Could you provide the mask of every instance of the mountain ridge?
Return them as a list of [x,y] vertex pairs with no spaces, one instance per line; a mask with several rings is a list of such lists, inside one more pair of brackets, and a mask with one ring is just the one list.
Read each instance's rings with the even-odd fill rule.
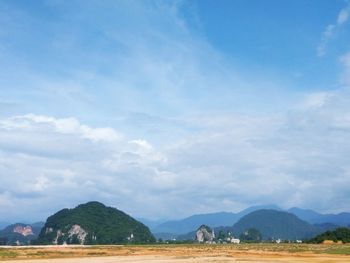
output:
[[258,206],[253,206],[245,209],[237,213],[231,212],[219,212],[203,214],[198,214],[187,217],[183,219],[167,221],[155,227],[150,227],[151,231],[155,234],[160,233],[167,233],[172,235],[176,234],[177,235],[185,234],[198,228],[201,224],[207,225],[213,228],[223,226],[230,226],[234,223],[238,221],[241,217],[253,211],[258,210],[263,208],[280,210],[279,206],[273,205],[262,205]]
[[[340,226],[350,226],[350,213],[344,212],[337,214],[322,214],[310,209],[305,209],[294,207],[285,210],[273,204],[271,205],[262,205],[249,207],[237,213],[231,212],[222,212],[197,214],[186,218],[166,221],[157,226],[149,226],[153,234],[157,237],[161,237],[163,238],[167,236],[173,238],[177,236],[186,236],[189,232],[193,232],[200,224],[205,224],[213,228],[232,226],[236,222],[245,215],[260,209],[273,209],[273,210],[289,212],[312,225],[318,225],[317,228],[328,230]],[[215,220],[215,224],[211,223]]]

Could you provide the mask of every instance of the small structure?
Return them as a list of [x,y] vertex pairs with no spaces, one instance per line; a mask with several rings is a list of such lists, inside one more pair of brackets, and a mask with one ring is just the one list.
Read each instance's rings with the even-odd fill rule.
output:
[[231,241],[231,243],[235,244],[239,244],[240,243],[240,239],[234,238],[232,238]]

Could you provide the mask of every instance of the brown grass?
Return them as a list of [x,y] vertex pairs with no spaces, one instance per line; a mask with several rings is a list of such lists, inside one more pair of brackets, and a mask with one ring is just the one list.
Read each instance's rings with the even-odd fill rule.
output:
[[350,245],[322,245],[300,244],[260,244],[220,245],[167,245],[150,245],[110,246],[60,246],[38,247],[22,247],[0,248],[0,260],[12,262],[31,260],[32,263],[37,262],[37,259],[50,259],[49,261],[39,261],[43,263],[48,262],[53,262],[51,259],[62,259],[54,262],[74,262],[80,263],[85,262],[172,262],[200,262],[204,261],[213,262],[350,262]]

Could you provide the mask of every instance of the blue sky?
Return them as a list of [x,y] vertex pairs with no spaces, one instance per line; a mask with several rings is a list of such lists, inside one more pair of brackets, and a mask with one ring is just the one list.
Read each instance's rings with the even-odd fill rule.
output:
[[350,59],[349,2],[341,0],[307,1],[248,0],[194,1],[10,1],[2,0],[0,7],[0,216],[10,221],[41,220],[62,207],[71,207],[90,200],[97,200],[119,208],[135,216],[151,218],[177,218],[197,213],[220,211],[237,211],[248,206],[273,203],[285,208],[296,206],[327,212],[350,211],[349,202],[350,167],[346,158],[350,153]]

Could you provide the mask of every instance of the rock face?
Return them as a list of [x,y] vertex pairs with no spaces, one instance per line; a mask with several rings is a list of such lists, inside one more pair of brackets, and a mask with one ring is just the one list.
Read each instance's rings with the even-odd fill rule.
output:
[[[63,243],[66,244],[81,244],[81,245],[85,243],[85,239],[88,233],[79,225],[75,224],[68,230],[67,234],[63,233],[59,228],[56,233],[56,237],[54,238],[52,243],[57,245],[57,243],[58,245],[63,238]],[[50,228],[50,227],[45,229],[45,234],[48,234],[53,232],[53,228]],[[67,236],[66,240],[65,236]]]
[[75,235],[76,237],[79,241],[79,243],[83,244],[85,243],[85,239],[87,235],[87,233],[83,228],[76,224],[71,227],[71,228],[68,232],[68,238],[72,240],[72,239]]
[[24,236],[33,235],[34,235],[32,228],[30,225],[26,226],[18,225],[16,225],[13,230],[14,233],[18,233]]
[[205,225],[201,225],[196,232],[196,235],[195,240],[200,243],[207,242],[213,242],[213,241],[215,237],[214,231],[209,227]]
[[136,243],[146,243],[155,242],[155,239],[147,227],[123,212],[111,207],[107,207],[100,203],[96,202],[91,202],[81,205],[73,209],[64,209],[49,217],[46,222],[41,232],[37,241],[38,244],[113,244]]

